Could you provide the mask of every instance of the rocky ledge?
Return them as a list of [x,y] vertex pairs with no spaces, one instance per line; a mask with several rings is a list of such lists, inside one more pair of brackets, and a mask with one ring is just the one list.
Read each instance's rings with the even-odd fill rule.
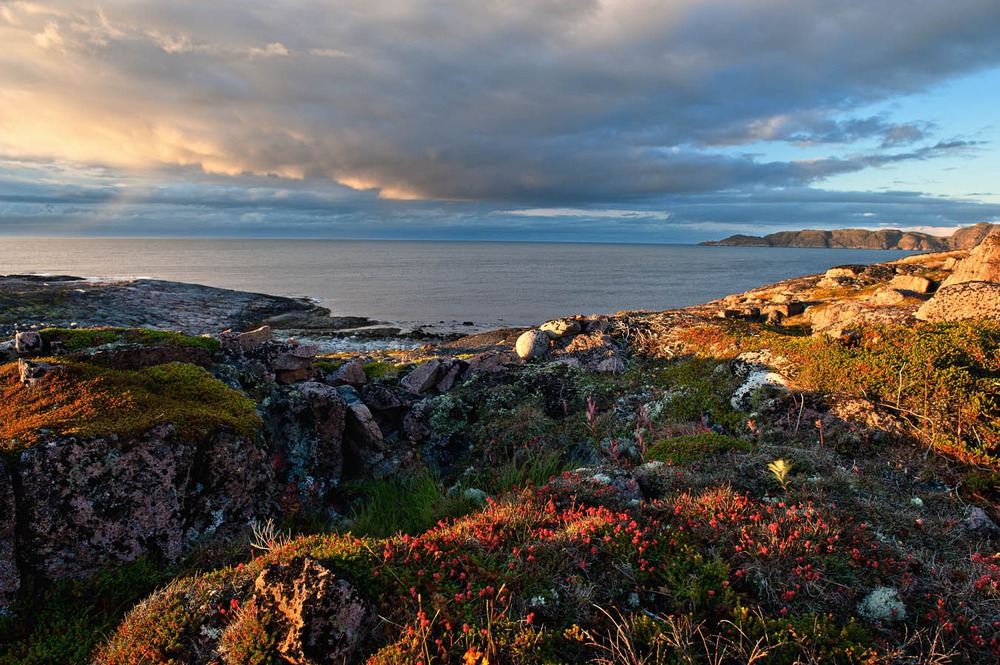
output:
[[193,335],[210,334],[229,329],[244,331],[268,325],[290,336],[322,335],[391,336],[401,333],[400,329],[364,317],[332,316],[330,311],[304,298],[289,298],[153,279],[106,281],[67,276],[8,275],[0,277],[0,337],[9,337],[19,330],[53,327],[139,327],[182,331]]

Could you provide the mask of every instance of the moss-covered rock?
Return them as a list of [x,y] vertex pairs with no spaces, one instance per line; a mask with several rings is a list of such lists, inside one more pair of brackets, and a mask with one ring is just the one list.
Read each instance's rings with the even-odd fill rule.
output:
[[87,362],[55,358],[48,361],[59,368],[31,389],[21,385],[16,362],[0,366],[0,448],[13,453],[53,436],[70,435],[83,438],[96,437],[126,438],[139,435],[158,425],[171,425],[181,439],[195,441],[223,426],[244,437],[252,438],[261,424],[252,400],[214,378],[203,368],[189,364],[173,363],[148,367],[138,370],[117,370]]

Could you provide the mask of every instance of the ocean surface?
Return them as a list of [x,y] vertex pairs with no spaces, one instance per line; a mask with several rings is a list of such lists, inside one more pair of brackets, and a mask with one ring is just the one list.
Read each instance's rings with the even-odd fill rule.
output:
[[669,245],[363,240],[184,239],[0,239],[0,275],[29,273],[124,278],[146,277],[277,295],[310,297],[338,315],[364,316],[383,321],[459,325],[471,321],[479,327],[536,325],[548,319],[566,315],[605,313],[636,309],[663,310],[696,304],[792,277],[818,273],[839,264],[884,262],[908,255],[898,251],[720,247]]

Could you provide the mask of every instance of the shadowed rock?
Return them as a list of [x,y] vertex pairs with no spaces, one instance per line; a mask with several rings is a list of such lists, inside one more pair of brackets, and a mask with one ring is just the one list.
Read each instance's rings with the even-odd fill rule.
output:
[[28,569],[46,579],[74,576],[136,560],[144,554],[175,561],[203,536],[231,536],[243,530],[251,517],[262,513],[272,475],[268,455],[252,441],[222,429],[211,433],[201,442],[181,440],[170,425],[164,424],[128,441],[106,436],[85,440],[70,436],[32,447],[22,453],[18,464],[20,510],[23,517],[18,546],[20,557]]

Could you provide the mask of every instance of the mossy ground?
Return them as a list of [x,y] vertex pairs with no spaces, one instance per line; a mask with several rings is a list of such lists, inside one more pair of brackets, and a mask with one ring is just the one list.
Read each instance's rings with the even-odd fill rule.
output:
[[185,363],[170,363],[137,370],[118,370],[75,360],[50,358],[58,369],[30,389],[20,383],[17,363],[0,365],[0,447],[9,452],[16,452],[48,436],[73,435],[81,437],[114,436],[125,438],[139,435],[157,425],[168,424],[175,426],[178,436],[196,440],[214,428],[227,427],[245,436],[253,437],[260,423],[253,401],[214,378],[203,368]]

